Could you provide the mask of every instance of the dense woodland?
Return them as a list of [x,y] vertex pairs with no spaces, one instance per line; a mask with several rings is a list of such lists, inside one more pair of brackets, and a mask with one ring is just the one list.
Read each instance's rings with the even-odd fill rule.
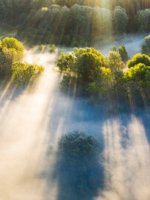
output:
[[74,49],[74,51],[70,53],[62,54],[58,60],[57,65],[62,73],[63,77],[61,84],[62,89],[68,93],[79,96],[85,96],[89,98],[95,102],[99,102],[104,101],[113,102],[119,106],[129,105],[133,107],[137,105],[138,106],[140,105],[149,106],[150,98],[149,90],[150,86],[150,56],[145,54],[138,53],[131,58],[129,58],[126,50],[124,46],[119,47],[119,49],[115,48],[111,51],[110,51],[108,56],[103,55],[102,53],[98,51],[93,48]]
[[47,43],[64,44],[68,46],[86,46],[91,44],[92,42],[106,38],[113,35],[117,35],[134,32],[150,32],[150,1],[140,0],[130,0],[126,1],[122,0],[108,0],[106,1],[90,0],[25,0],[0,0],[0,18],[1,24],[13,27],[13,29],[17,31],[18,38],[23,39],[30,42],[35,44],[40,43]]
[[[0,17],[1,23],[5,28],[6,24],[17,32],[17,36],[21,41],[36,44],[48,44],[52,53],[55,48],[51,43],[78,46],[84,46],[92,44],[93,41],[108,38],[113,35],[119,36],[132,32],[150,32],[150,2],[143,0],[126,1],[120,0],[107,1],[99,3],[99,1],[81,0],[76,1],[44,0],[0,0]],[[111,102],[128,102],[132,104],[135,102],[146,105],[150,102],[149,88],[150,84],[150,36],[146,36],[140,53],[130,58],[124,46],[114,47],[107,56],[93,48],[88,48],[74,49],[72,53],[61,54],[57,62],[58,67],[62,76],[61,88],[66,92],[79,96],[86,96],[95,101],[107,100]],[[44,69],[42,66],[32,65],[22,62],[24,54],[24,45],[15,38],[1,38],[0,43],[0,76],[4,79],[10,78],[14,81],[20,84],[27,84],[39,75]],[[39,51],[43,52],[44,45],[39,45]]]
[[[150,84],[150,36],[147,36],[143,44],[143,48],[141,49],[141,53],[139,53],[130,58],[124,46],[116,47],[112,49],[107,56],[93,48],[75,48],[73,52],[65,53],[61,53],[57,61],[57,66],[62,77],[61,84],[61,89],[65,92],[74,96],[78,96],[87,97],[95,102],[107,101],[112,102],[121,102],[121,104],[131,103],[132,104],[143,105],[148,106],[150,101],[150,96],[149,92]],[[22,61],[23,60],[25,48],[21,42],[14,38],[9,38],[7,37],[0,40],[0,79],[6,81],[11,79],[16,85],[16,82],[18,86],[23,85],[27,85],[37,78],[43,71],[44,67],[34,64],[29,64]],[[42,49],[40,44],[38,51],[40,52],[47,51]]]

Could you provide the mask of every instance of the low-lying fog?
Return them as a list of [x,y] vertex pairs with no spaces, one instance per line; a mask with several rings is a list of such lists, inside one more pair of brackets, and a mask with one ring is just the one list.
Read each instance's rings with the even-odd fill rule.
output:
[[[45,71],[33,88],[29,86],[23,90],[15,88],[10,90],[9,83],[4,90],[0,91],[0,131],[1,135],[0,146],[0,200],[60,200],[63,186],[61,186],[62,182],[58,182],[62,179],[60,172],[58,175],[55,169],[57,157],[58,142],[62,135],[75,130],[84,132],[95,137],[104,147],[103,155],[99,162],[104,168],[104,189],[96,195],[90,191],[91,186],[89,181],[89,198],[84,200],[150,200],[150,148],[149,144],[150,140],[150,125],[149,121],[150,117],[149,111],[140,111],[135,115],[127,113],[119,113],[113,117],[110,113],[110,110],[103,105],[95,106],[83,99],[76,99],[63,94],[59,90],[59,74],[54,70],[55,65],[56,55],[47,53],[39,54],[31,50],[26,52],[25,61],[32,63],[36,63],[44,65]],[[63,191],[73,196],[61,200],[74,200],[74,194],[71,189],[70,185]],[[62,177],[65,178],[71,182],[73,177]],[[71,170],[66,167],[66,171]]]
[[124,36],[120,36],[120,37],[115,39],[111,38],[112,39],[105,41],[107,42],[100,43],[102,42],[96,42],[94,46],[97,49],[101,51],[105,54],[108,54],[109,51],[112,50],[113,47],[117,47],[123,45],[125,46],[127,51],[129,55],[129,56],[133,56],[134,54],[139,53],[141,52],[141,48],[144,41],[145,35],[143,34],[142,36],[141,34],[139,35],[131,34],[127,35],[125,34]]
[[[122,36],[114,38],[112,37],[106,40],[100,41],[96,41],[93,43],[93,47],[100,51],[106,55],[114,48],[112,47],[118,47],[123,45],[125,46],[128,53],[131,58],[135,53],[140,53],[142,49],[142,45],[144,41],[144,39],[146,35],[144,34],[130,34]],[[59,48],[64,52],[72,51],[74,49],[72,48],[61,48],[63,47]]]

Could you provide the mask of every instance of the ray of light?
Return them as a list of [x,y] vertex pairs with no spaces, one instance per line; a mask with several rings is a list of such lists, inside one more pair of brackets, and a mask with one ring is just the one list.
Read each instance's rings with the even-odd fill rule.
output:
[[[143,200],[148,200],[150,197],[150,190],[149,192],[150,184],[149,175],[150,171],[149,167],[150,163],[150,147],[148,142],[143,124],[133,115],[127,126],[127,129],[120,124],[122,123],[117,120],[108,120],[104,125],[103,131],[104,135],[105,145],[105,152],[104,154],[105,160],[104,164],[106,173],[106,187],[103,193],[96,199],[103,200],[112,200],[110,199],[120,200],[133,199],[138,200],[142,199]],[[126,140],[126,147],[123,146],[123,141]]]
[[47,145],[45,145],[45,141],[48,136],[42,125],[40,126],[42,118],[47,117],[46,107],[51,100],[54,92],[55,92],[55,84],[57,80],[56,74],[51,72],[53,71],[49,69],[52,60],[54,63],[54,59],[50,58],[50,55],[46,55],[44,58],[39,55],[33,55],[32,59],[26,59],[31,62],[38,61],[44,63],[47,67],[45,71],[41,77],[36,84],[38,84],[30,91],[29,87],[24,93],[15,98],[15,102],[13,99],[9,100],[9,107],[7,110],[7,115],[3,115],[2,119],[0,119],[0,130],[1,134],[0,149],[1,150],[0,155],[1,166],[0,167],[0,195],[3,200],[7,200],[10,199],[14,200],[19,199],[34,199],[39,200],[43,199],[45,184],[46,186],[45,180],[38,178],[38,174],[44,165],[44,156],[46,151]]

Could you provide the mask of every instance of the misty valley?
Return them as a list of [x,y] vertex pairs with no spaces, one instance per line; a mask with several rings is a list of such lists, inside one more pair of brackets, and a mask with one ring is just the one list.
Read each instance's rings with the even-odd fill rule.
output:
[[0,119],[0,131],[1,135],[0,146],[0,200],[150,200],[150,93],[150,2],[143,0],[109,0],[105,1],[99,0],[5,0],[0,0]]

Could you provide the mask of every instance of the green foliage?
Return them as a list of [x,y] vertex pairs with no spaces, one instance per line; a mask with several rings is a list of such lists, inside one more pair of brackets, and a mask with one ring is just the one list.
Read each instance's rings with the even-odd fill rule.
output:
[[14,49],[18,52],[23,52],[24,50],[24,48],[22,44],[18,40],[14,38],[10,38],[6,37],[7,38],[3,38],[0,43],[1,48],[4,49],[2,48],[10,49]]
[[95,198],[101,189],[103,189],[104,183],[104,169],[101,161],[102,157],[103,146],[100,145],[93,136],[89,136],[81,132],[74,131],[63,136],[60,140],[58,150],[56,166],[55,166],[58,185],[58,199],[72,200],[76,200],[91,199]]
[[54,44],[50,44],[49,47],[49,52],[51,53],[55,53],[57,48],[56,47]]
[[78,158],[87,159],[94,159],[98,154],[98,144],[96,140],[91,136],[88,136],[83,133],[79,132],[73,132],[66,135],[61,139],[59,144],[60,152],[62,152],[66,157],[68,159],[72,162],[74,162],[78,160]]
[[74,65],[76,61],[76,59],[74,55],[72,54],[74,53],[70,53],[66,54],[62,53],[59,58],[57,62],[57,66],[58,66],[60,71],[62,72],[66,72],[73,71]]
[[123,61],[126,62],[129,58],[128,54],[126,50],[125,46],[120,46],[118,49],[118,51]]
[[[96,101],[103,100],[113,100],[124,103],[128,101],[128,92],[132,93],[135,99],[141,99],[141,96],[138,94],[142,94],[142,99],[149,98],[150,78],[150,56],[143,54],[136,54],[132,59],[127,62],[127,64],[129,67],[126,71],[127,65],[123,62],[118,49],[115,51],[111,51],[108,56],[105,56],[100,52],[92,48],[83,48],[79,49],[74,49],[73,53],[62,54],[58,60],[58,66],[60,70],[63,75],[62,83],[62,88],[67,91],[71,91],[75,87],[78,95],[86,95],[92,100]],[[124,47],[120,47],[121,51],[127,55]]]
[[139,29],[142,31],[150,32],[150,8],[148,9],[142,10],[138,12],[138,21]]
[[65,54],[62,54],[58,60],[57,65],[62,73],[64,74],[63,79],[61,84],[63,89],[66,87],[69,91],[71,86],[73,89],[73,85],[73,84],[77,84],[74,87],[76,87],[78,92],[82,95],[87,95],[92,98],[97,99],[101,99],[106,98],[113,93],[112,89],[113,87],[117,87],[117,85],[120,85],[122,77],[123,77],[123,71],[125,67],[125,65],[123,62],[119,53],[115,51],[110,52],[109,56],[108,57],[104,56],[101,52],[98,51],[93,48],[82,48],[80,49],[74,49],[74,52]]
[[143,42],[142,49],[142,53],[147,54],[150,56],[150,35],[146,37],[145,36],[144,44]]
[[109,55],[107,59],[107,66],[113,70],[111,71],[115,72],[113,73],[121,71],[125,68],[125,64],[124,64],[120,55],[119,52],[114,51],[110,51]]
[[122,34],[126,32],[127,31],[128,17],[128,16],[125,9],[119,6],[117,6],[114,11],[113,17],[115,32],[119,34]]
[[23,58],[24,52],[24,47],[21,42],[14,38],[9,38],[7,37],[0,40],[0,75],[10,75],[11,73],[11,67],[14,62],[22,61],[20,60]]
[[124,75],[124,79],[127,85],[128,91],[130,91],[130,94],[128,94],[137,101],[138,100],[141,98],[145,105],[146,104],[147,104],[150,99],[150,93],[149,95],[150,87],[150,66],[147,66],[141,63],[139,63],[133,67],[129,68],[125,74]]
[[57,44],[64,44],[68,46],[88,46],[97,39],[101,39],[114,33],[116,34],[120,34],[133,31],[137,31],[137,29],[144,31],[149,31],[150,2],[145,0],[134,0],[130,1],[120,0],[106,0],[104,1],[94,0],[29,0],[0,0],[0,21],[2,24],[6,24],[12,27],[18,31],[18,37],[25,39],[30,42],[37,44],[48,44],[52,43]]
[[75,65],[75,70],[77,71],[77,75],[81,80],[84,84],[87,84],[94,80],[99,72],[100,67],[104,65],[104,56],[96,51],[97,50],[91,49],[86,49],[84,50],[79,50],[79,52],[77,52],[78,57],[77,57]]
[[141,63],[140,63],[138,64],[133,67],[129,68],[126,72],[124,76],[127,80],[132,81],[130,80],[134,81],[139,82],[144,84],[148,82],[150,87],[150,66],[147,66]]
[[132,59],[127,62],[128,67],[131,68],[129,67],[134,67],[136,65],[142,63],[140,64],[145,64],[146,66],[150,66],[150,56],[146,55],[147,54],[143,54],[137,53],[139,54],[134,55]]
[[124,45],[118,47],[114,46],[111,51],[113,51],[114,53],[114,51],[119,53],[121,58],[123,62],[126,62],[129,58],[128,53]]
[[91,82],[88,87],[88,91],[91,96],[94,99],[92,100],[96,100],[96,98],[100,99],[108,96],[111,89],[112,89],[113,81],[113,73],[111,69],[106,67],[101,67],[99,73],[99,77]]
[[41,66],[34,64],[30,64],[18,62],[17,62],[12,65],[12,77],[15,82],[21,84],[28,84],[28,83],[33,81],[33,80],[39,76],[39,74],[43,72],[44,68]]
[[38,46],[38,51],[43,52],[44,52],[46,48],[44,44],[43,46],[42,44]]
[[[100,71],[100,67],[104,66],[105,60],[105,56],[93,48],[87,48],[83,49],[74,49],[74,52],[65,54],[62,54],[58,60],[57,65],[59,67],[60,71],[64,73],[65,75],[66,73],[68,74],[67,79],[69,79],[69,75],[71,79],[75,79],[77,80],[72,82],[76,83],[78,82],[79,86],[83,85],[82,86],[82,92],[85,93],[88,91],[88,88],[91,83],[96,80],[99,80]],[[64,79],[63,82],[64,84]]]

